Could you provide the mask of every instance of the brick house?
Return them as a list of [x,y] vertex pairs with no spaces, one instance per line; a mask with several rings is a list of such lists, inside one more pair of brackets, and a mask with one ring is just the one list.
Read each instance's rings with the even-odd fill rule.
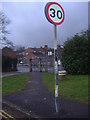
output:
[[20,64],[20,61],[22,61],[22,63],[27,64],[29,64],[29,60],[32,59],[33,60],[41,58],[44,58],[48,50],[48,46],[46,44],[44,47],[36,48],[28,48],[25,50],[21,52],[17,52],[16,55],[17,53],[17,57]]

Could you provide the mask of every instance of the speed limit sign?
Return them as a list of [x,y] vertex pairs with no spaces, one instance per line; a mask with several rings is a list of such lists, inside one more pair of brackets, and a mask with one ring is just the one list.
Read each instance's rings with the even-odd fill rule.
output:
[[50,22],[55,25],[59,25],[60,24],[64,21],[64,17],[65,17],[64,11],[61,5],[55,2],[50,2],[46,4],[45,9],[45,13],[46,17],[48,20]]
[[54,43],[54,64],[55,78],[55,104],[56,112],[59,112],[59,108],[58,97],[58,61],[57,46],[57,31],[56,26],[61,24],[64,20],[65,16],[64,11],[61,5],[55,2],[50,2],[46,4],[45,9],[45,15],[47,19],[50,23],[54,24],[54,34],[55,38]]

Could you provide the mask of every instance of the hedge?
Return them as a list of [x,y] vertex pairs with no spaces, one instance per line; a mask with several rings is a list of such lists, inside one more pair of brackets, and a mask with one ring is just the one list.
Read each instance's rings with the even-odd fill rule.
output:
[[72,39],[69,39],[69,40],[65,42],[64,47],[62,52],[61,61],[64,68],[68,73],[73,74],[88,74],[88,39],[86,33],[81,34],[83,35],[77,35],[79,34],[75,35]]
[[17,69],[17,59],[15,58],[13,59],[9,57],[2,55],[2,70],[3,72],[10,71],[16,71]]

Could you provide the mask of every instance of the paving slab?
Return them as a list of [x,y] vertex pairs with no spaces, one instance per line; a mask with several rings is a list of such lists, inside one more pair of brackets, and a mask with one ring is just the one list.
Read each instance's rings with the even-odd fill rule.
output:
[[42,79],[43,75],[43,73],[39,72],[31,72],[29,75],[30,79],[26,87],[25,91],[18,93],[10,95],[3,97],[3,101],[6,101],[18,106],[23,109],[27,111],[32,115],[38,116],[38,118],[88,118],[88,105],[79,103],[78,102],[74,102],[67,100],[66,100],[59,98],[59,107],[60,109],[58,114],[56,114],[55,109],[55,99],[54,94],[48,92],[48,91],[43,83]]

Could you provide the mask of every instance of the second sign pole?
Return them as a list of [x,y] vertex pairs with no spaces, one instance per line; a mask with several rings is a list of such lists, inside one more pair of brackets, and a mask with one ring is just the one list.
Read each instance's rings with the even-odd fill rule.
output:
[[55,76],[55,103],[56,113],[60,112],[59,111],[58,97],[58,61],[57,48],[57,28],[56,27],[58,26],[54,25],[54,38],[55,36],[54,43],[54,62],[55,66],[54,64]]

